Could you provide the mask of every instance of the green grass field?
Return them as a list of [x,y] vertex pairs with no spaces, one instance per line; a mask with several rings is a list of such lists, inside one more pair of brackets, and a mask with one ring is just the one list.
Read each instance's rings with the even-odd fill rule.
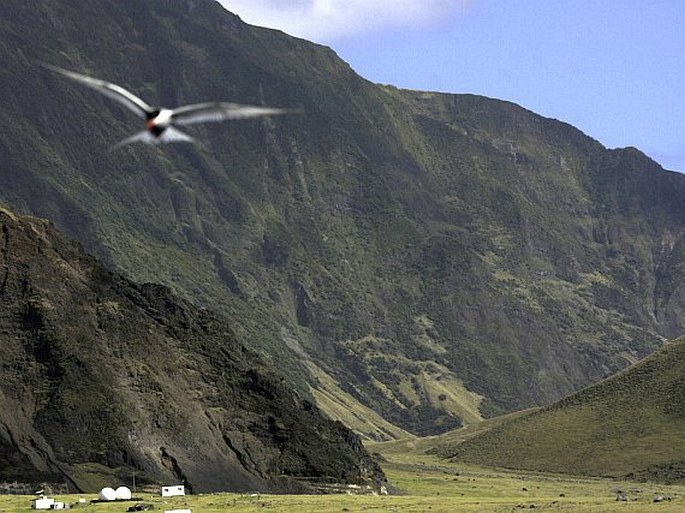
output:
[[[446,513],[499,513],[537,510],[580,513],[637,513],[650,512],[685,513],[685,486],[670,486],[642,483],[519,472],[511,472],[450,463],[419,451],[399,451],[395,444],[384,456],[384,469],[400,495],[379,496],[361,495],[315,495],[211,494],[169,498],[147,495],[141,496],[144,502],[153,504],[156,512],[189,507],[194,513],[236,512],[331,513],[349,512]],[[0,513],[25,512],[29,510],[32,496],[0,496]],[[72,508],[80,513],[123,513],[132,502],[76,505]],[[78,503],[79,498],[94,499],[86,494],[55,497],[69,503]],[[623,491],[628,496],[628,502],[616,502],[617,490]],[[653,500],[656,495],[670,496],[672,500],[655,504]],[[370,447],[375,451],[383,453],[383,443]]]

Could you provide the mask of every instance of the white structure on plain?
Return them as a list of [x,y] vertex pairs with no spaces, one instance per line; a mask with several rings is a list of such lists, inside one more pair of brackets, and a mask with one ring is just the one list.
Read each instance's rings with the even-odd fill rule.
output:
[[116,500],[131,500],[132,496],[132,492],[131,491],[128,487],[124,486],[120,486],[115,490]]
[[43,495],[40,497],[38,497],[32,501],[31,507],[34,509],[42,509],[49,510],[62,509],[66,509],[67,505],[63,502],[57,502],[52,498],[47,497]]
[[42,496],[32,500],[31,508],[35,509],[51,509],[56,501],[52,498],[49,498],[44,496]]
[[180,496],[185,496],[185,490],[184,485],[174,485],[172,486],[163,486],[161,489],[161,494],[163,497]]
[[115,490],[114,489],[109,487],[106,487],[100,490],[99,499],[102,501],[113,501],[117,499],[117,495]]

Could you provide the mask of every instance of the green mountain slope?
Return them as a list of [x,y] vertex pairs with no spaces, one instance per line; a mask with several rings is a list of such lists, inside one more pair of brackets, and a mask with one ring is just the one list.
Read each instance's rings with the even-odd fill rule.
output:
[[326,419],[312,403],[295,393],[258,355],[238,341],[227,323],[174,297],[166,287],[151,284],[139,285],[109,271],[76,244],[57,233],[51,224],[34,218],[20,217],[0,208],[0,395],[0,481],[66,483],[70,488],[93,492],[101,488],[130,482],[134,472],[138,484],[181,482],[194,491],[313,490],[307,483],[326,482],[378,485],[384,479],[381,470],[364,450],[359,439],[339,423]]
[[[250,27],[210,0],[97,0],[83,5],[65,0],[8,0],[0,5],[0,133],[0,199],[15,209],[50,219],[111,266],[140,282],[162,282],[196,306],[211,306],[230,319],[238,337],[251,343],[269,362],[282,368],[300,391],[324,400],[332,416],[363,419],[369,407],[388,423],[418,434],[434,433],[503,412],[551,402],[623,368],[683,332],[685,177],[664,170],[634,149],[609,150],[566,124],[540,117],[513,104],[474,96],[403,91],[366,82],[328,49],[274,31]],[[109,153],[108,147],[139,128],[138,120],[118,105],[36,65],[38,60],[115,81],[154,102],[171,106],[210,99],[304,108],[305,115],[193,128],[202,146],[132,147]],[[354,427],[369,438],[393,438],[399,430],[375,419]],[[352,413],[339,413],[343,403]]]
[[685,340],[681,338],[620,374],[575,394],[549,407],[525,416],[501,423],[489,431],[455,446],[442,446],[440,453],[458,460],[511,468],[591,475],[625,477],[683,482],[685,477]]

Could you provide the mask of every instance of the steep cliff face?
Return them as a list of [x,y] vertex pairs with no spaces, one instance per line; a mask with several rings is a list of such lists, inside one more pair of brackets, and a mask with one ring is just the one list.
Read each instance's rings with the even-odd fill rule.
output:
[[[380,421],[368,424],[367,406],[386,420],[417,433],[432,433],[501,412],[550,402],[622,368],[682,332],[685,177],[665,171],[634,149],[608,150],[567,124],[543,118],[512,104],[474,96],[405,91],[366,82],[326,48],[273,31],[251,27],[210,0],[99,0],[83,6],[62,0],[36,1],[9,0],[0,6],[0,91],[5,99],[0,106],[0,199],[16,209],[48,218],[113,267],[140,282],[162,282],[196,306],[210,306],[229,318],[238,338],[256,343],[264,356],[284,369],[293,384],[368,437],[384,438],[396,431]],[[305,115],[194,128],[201,146],[129,147],[108,154],[108,147],[139,128],[136,118],[109,100],[36,66],[37,60],[112,80],[153,102],[171,106],[210,99],[304,108]]]
[[165,286],[136,284],[107,270],[74,243],[59,235],[49,223],[0,210],[2,237],[0,256],[0,362],[0,480],[65,482],[82,490],[95,491],[100,486],[128,482],[135,471],[138,483],[182,482],[195,491],[238,490],[308,490],[310,485],[298,483],[298,477],[377,486],[383,479],[382,472],[363,449],[358,438],[338,423],[325,419],[316,407],[286,386],[283,377],[272,371],[256,353],[237,341],[230,327],[207,311],[199,310],[177,299]]

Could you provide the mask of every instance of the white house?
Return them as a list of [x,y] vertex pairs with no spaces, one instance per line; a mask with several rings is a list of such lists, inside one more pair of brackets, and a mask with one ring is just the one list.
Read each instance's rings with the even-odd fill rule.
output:
[[161,489],[161,494],[163,497],[180,496],[185,496],[185,490],[184,485],[174,485],[172,486],[163,486]]
[[54,498],[50,498],[42,496],[32,500],[31,508],[35,509],[52,509],[55,502]]

